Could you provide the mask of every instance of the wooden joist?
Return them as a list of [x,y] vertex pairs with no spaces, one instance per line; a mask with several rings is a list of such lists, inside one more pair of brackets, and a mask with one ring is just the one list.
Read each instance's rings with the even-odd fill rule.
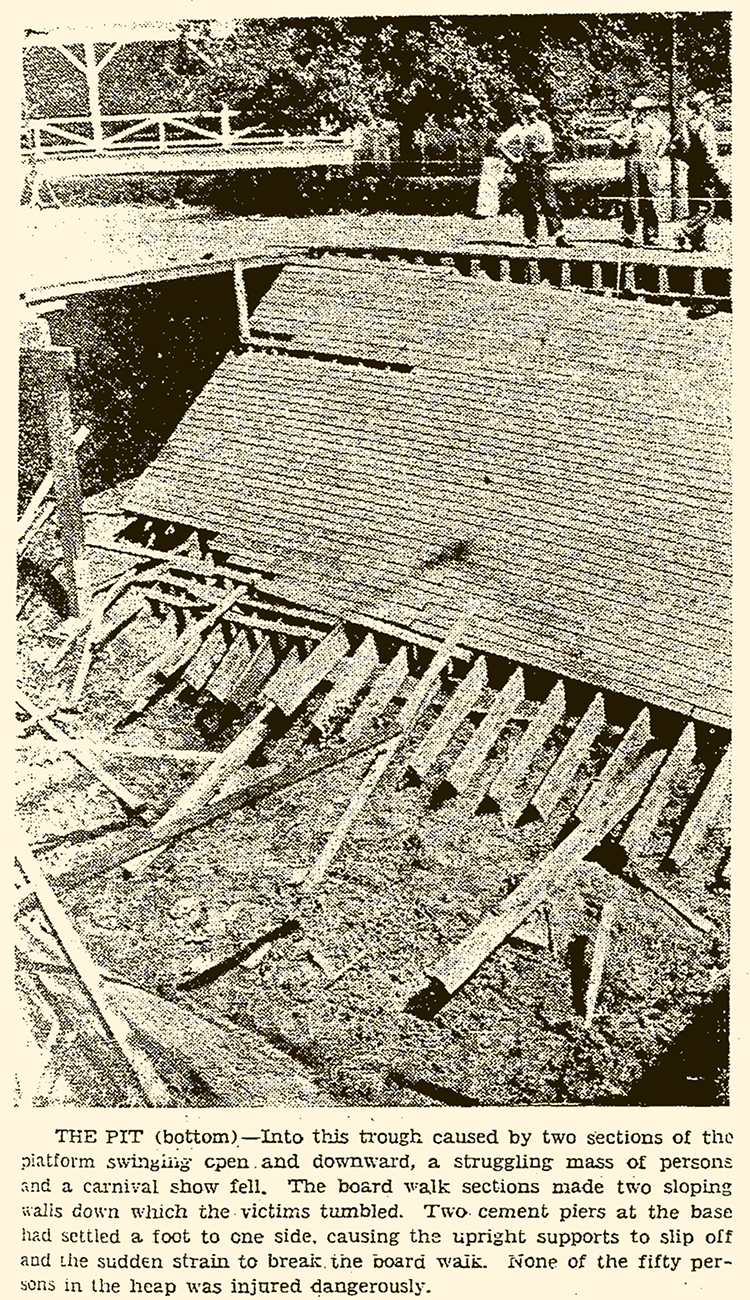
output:
[[171,1096],[149,1059],[135,1041],[132,1027],[115,1010],[103,986],[102,974],[94,963],[45,876],[25,842],[22,832],[17,831],[15,851],[23,871],[36,893],[40,905],[52,927],[59,943],[85,991],[107,1035],[119,1050],[146,1104],[153,1107],[169,1106],[173,1101]]
[[592,783],[575,810],[575,816],[581,822],[587,821],[610,797],[626,768],[635,761],[637,755],[651,740],[651,722],[649,710],[645,707],[638,715],[609,758],[600,774]]
[[558,846],[542,860],[506,898],[496,912],[487,917],[438,963],[426,972],[429,979],[435,982],[446,992],[453,993],[463,984],[509,935],[513,934],[534,910],[545,902],[552,887],[560,887],[594,847],[639,801],[652,778],[659,759],[652,756],[645,759],[622,783],[619,789],[605,807],[601,805],[588,824],[581,824]]
[[731,745],[720,761],[674,846],[669,857],[677,866],[683,866],[692,856],[714,822],[718,820],[729,789],[731,774]]
[[472,737],[454,763],[447,776],[447,783],[458,793],[465,791],[473,778],[485,762],[506,723],[524,697],[524,678],[521,668],[517,668],[504,686],[498,693],[489,710]]
[[246,762],[266,737],[269,719],[274,709],[273,704],[266,704],[222,753],[181,796],[151,829],[153,835],[158,836],[177,823],[181,816],[207,802],[211,794],[225,782],[234,771]]
[[590,1028],[593,1023],[604,971],[612,926],[616,918],[621,901],[622,885],[616,881],[614,895],[603,904],[594,941],[585,998],[585,1027]]
[[253,658],[253,653],[248,642],[248,637],[244,630],[238,630],[228,652],[222,659],[206,683],[204,689],[217,700],[224,703],[232,697],[234,685],[246,671]]
[[598,692],[577,725],[554,764],[544,777],[530,802],[543,819],[548,819],[561,800],[591,748],[595,738],[601,731],[606,722],[603,696]]
[[201,690],[215,669],[228,652],[228,648],[221,628],[215,627],[209,634],[195,657],[185,669],[184,678],[187,684],[197,691]]
[[512,748],[500,770],[489,787],[488,795],[502,810],[504,815],[510,824],[515,823],[526,800],[516,791],[540,751],[564,715],[566,705],[565,690],[562,680],[558,680],[531,720],[528,727]]
[[387,666],[381,671],[367,694],[357,707],[343,733],[349,740],[369,730],[383,712],[404,683],[409,674],[407,647],[402,646]]
[[205,616],[187,628],[171,649],[159,655],[137,675],[138,682],[145,681],[156,674],[166,679],[170,678],[187,666],[200,650],[206,636],[240,599],[244,589],[236,587],[228,591],[220,602]]
[[409,760],[409,768],[423,780],[445,747],[454,735],[487,686],[487,667],[485,658],[481,655],[444,707],[437,719]]
[[675,783],[696,756],[696,740],[694,724],[689,723],[682,732],[677,742],[663,764],[641,806],[636,813],[620,842],[630,858],[636,858],[645,852],[660,816],[669,798]]
[[443,643],[436,650],[430,663],[398,717],[399,731],[377,758],[350,802],[329,839],[305,878],[303,889],[307,891],[320,881],[340,850],[350,830],[363,810],[367,800],[378,785],[389,765],[399,751],[438,689],[442,672],[447,666],[474,616],[476,606],[472,603],[466,613],[452,627]]
[[248,707],[254,697],[262,686],[268,679],[274,670],[276,662],[273,647],[269,639],[264,637],[252,657],[246,668],[234,683],[231,694],[232,701],[241,709]]
[[349,650],[349,642],[343,627],[338,626],[327,635],[304,661],[298,663],[288,660],[263,687],[262,694],[263,698],[278,708],[287,716],[293,714],[334,667],[338,665]]
[[91,748],[83,741],[69,737],[57,726],[21,692],[16,690],[16,700],[34,724],[59,745],[60,750],[70,754],[74,759],[111,792],[120,803],[132,812],[138,812],[146,806],[147,800],[128,789],[104,768]]
[[400,732],[387,743],[368,771],[324,847],[302,881],[302,892],[307,893],[319,884],[340,850],[350,830],[363,810],[367,801],[379,783],[402,742],[402,737]]
[[330,727],[338,712],[349,705],[376,670],[379,663],[379,658],[374,638],[368,634],[353,656],[344,662],[343,667],[333,687],[323,701],[311,720],[311,727],[322,735]]

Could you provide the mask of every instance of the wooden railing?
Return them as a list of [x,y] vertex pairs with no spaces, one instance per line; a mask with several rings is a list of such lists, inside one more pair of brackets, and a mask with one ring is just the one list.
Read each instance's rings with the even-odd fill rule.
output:
[[250,149],[254,146],[279,148],[296,147],[303,143],[334,146],[353,147],[354,132],[294,135],[261,130],[254,126],[233,129],[232,119],[241,115],[225,106],[220,113],[158,113],[102,116],[100,139],[95,139],[94,123],[90,117],[30,119],[26,124],[22,136],[22,150],[37,158],[67,156],[80,153],[97,154],[144,150],[162,152],[202,149]]

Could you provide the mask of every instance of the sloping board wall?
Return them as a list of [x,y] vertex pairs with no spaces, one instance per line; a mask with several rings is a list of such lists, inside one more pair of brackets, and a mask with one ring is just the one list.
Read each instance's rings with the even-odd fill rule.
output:
[[[125,504],[129,509],[215,531],[217,547],[236,560],[273,567],[276,594],[328,612],[376,616],[398,627],[441,637],[472,597],[482,601],[471,639],[478,649],[536,665],[722,725],[729,720],[729,464],[727,403],[728,337],[724,320],[692,322],[670,311],[385,268],[364,271],[316,266],[287,267],[254,314],[253,328],[276,333],[280,352],[255,351],[225,360]],[[288,355],[283,349],[316,351],[414,367],[409,372]]]

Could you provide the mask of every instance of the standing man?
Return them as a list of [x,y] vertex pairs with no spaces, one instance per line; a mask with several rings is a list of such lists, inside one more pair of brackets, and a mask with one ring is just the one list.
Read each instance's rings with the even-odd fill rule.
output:
[[496,148],[499,154],[515,170],[518,207],[522,215],[524,234],[528,245],[537,245],[541,218],[545,218],[550,235],[555,236],[557,245],[563,247],[571,246],[564,233],[557,195],[551,175],[551,162],[555,151],[551,129],[542,116],[538,99],[530,94],[520,96],[518,110],[519,120],[497,139]]
[[623,211],[623,245],[632,248],[639,239],[642,221],[644,245],[654,245],[658,239],[659,225],[656,203],[658,196],[661,160],[669,145],[669,133],[652,111],[658,107],[654,101],[645,96],[638,96],[632,100],[630,116],[614,128],[611,134],[614,142],[626,155],[625,200]]
[[719,170],[719,156],[715,130],[709,116],[713,103],[711,96],[700,90],[688,100],[688,113],[670,145],[670,151],[687,165],[689,218],[677,237],[678,245],[700,251],[706,250],[706,226],[714,213],[717,198],[725,196],[726,188]]

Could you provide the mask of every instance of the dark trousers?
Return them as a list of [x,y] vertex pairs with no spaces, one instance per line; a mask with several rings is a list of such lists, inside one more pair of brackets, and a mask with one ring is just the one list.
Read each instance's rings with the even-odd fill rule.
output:
[[690,166],[688,170],[688,200],[689,218],[682,231],[694,250],[704,250],[706,246],[706,227],[708,222],[714,215],[717,199],[724,196],[725,188],[718,174],[713,168]]
[[522,216],[524,234],[527,239],[538,237],[542,217],[544,217],[550,234],[555,235],[561,232],[563,227],[556,190],[551,176],[550,161],[546,158],[525,161],[517,169],[517,179],[516,183],[517,205]]
[[658,189],[658,166],[642,166],[636,159],[628,159],[626,169],[626,196],[623,210],[622,223],[624,233],[630,237],[637,235],[642,220],[644,240],[651,241],[657,239],[659,226],[656,204]]

